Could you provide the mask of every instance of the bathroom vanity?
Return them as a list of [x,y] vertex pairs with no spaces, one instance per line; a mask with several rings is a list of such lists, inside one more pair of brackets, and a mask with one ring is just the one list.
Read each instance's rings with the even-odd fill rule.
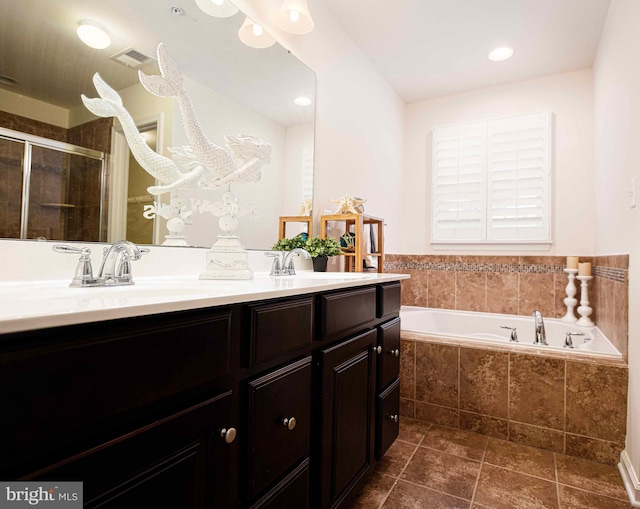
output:
[[[397,437],[399,404],[400,282],[407,275],[371,274],[356,278],[271,278],[247,282],[193,282],[203,290],[183,291],[182,298],[151,286],[157,305],[125,298],[144,294],[144,284],[128,289],[115,289],[107,299],[99,290],[82,296],[83,289],[67,289],[85,306],[76,313],[59,311],[47,317],[34,316],[12,320],[10,331],[0,335],[0,391],[2,431],[0,450],[0,477],[7,480],[83,480],[85,507],[266,508],[343,507],[360,490],[376,462]],[[42,328],[45,319],[56,326]]]

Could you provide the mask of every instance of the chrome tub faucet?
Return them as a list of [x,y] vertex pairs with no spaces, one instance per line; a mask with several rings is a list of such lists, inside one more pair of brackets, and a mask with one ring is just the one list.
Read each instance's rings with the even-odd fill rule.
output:
[[535,310],[533,313],[535,324],[535,337],[534,344],[538,344],[547,345],[546,334],[545,330],[544,321],[541,313],[539,310]]

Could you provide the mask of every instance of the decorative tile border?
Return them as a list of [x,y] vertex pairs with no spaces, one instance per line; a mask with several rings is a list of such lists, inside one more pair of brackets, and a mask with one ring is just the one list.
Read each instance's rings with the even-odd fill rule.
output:
[[[564,265],[554,264],[549,265],[543,264],[533,264],[475,263],[441,262],[417,261],[385,261],[385,271],[390,272],[397,272],[405,270],[432,271],[480,272],[483,273],[506,273],[551,274],[563,274],[564,269]],[[593,270],[593,275],[602,278],[624,283],[626,279],[627,270],[625,269],[594,265]]]

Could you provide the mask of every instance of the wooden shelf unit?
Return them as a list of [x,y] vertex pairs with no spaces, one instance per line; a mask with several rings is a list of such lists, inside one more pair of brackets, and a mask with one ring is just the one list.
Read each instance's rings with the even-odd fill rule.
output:
[[309,237],[312,237],[312,216],[279,216],[279,235],[278,240],[282,239],[286,237],[286,224],[295,222],[298,223],[306,223],[307,227],[306,231]]
[[[355,235],[355,251],[342,251],[345,258],[345,271],[363,272],[364,261],[367,256],[378,257],[377,272],[381,273],[384,272],[384,239],[383,232],[384,220],[373,216],[357,213],[350,213],[348,214],[342,214],[322,215],[320,221],[320,238],[326,238],[327,226],[327,222],[338,221],[343,221],[345,224],[345,232],[350,232],[352,227]],[[364,225],[377,225],[377,252],[373,253],[365,252],[364,247],[364,238],[362,234]]]

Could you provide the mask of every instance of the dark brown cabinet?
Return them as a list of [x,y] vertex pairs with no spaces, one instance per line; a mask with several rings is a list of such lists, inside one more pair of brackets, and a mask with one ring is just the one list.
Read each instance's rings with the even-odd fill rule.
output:
[[397,437],[399,397],[399,283],[384,283],[232,305],[0,335],[0,477],[9,480],[83,480],[85,507],[167,507],[221,509],[337,508],[346,506],[366,480],[376,461]]
[[321,351],[322,390],[321,421],[322,425],[321,440],[319,455],[319,477],[320,508],[337,507],[352,491],[356,491],[363,483],[374,464],[375,371],[377,334],[374,329]]

